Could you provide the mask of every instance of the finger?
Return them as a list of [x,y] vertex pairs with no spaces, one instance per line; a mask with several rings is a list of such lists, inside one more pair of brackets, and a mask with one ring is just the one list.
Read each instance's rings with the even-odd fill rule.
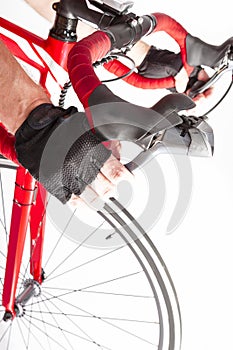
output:
[[105,162],[104,166],[101,168],[101,172],[111,183],[116,184],[123,180],[132,181],[134,177],[132,173],[127,170],[123,165],[123,164],[118,161],[112,154],[109,159]]
[[72,194],[71,197],[68,202],[69,205],[75,208],[77,208],[81,209],[86,207],[86,203],[85,202],[81,197],[74,194]]
[[209,88],[205,91],[203,93],[205,98],[207,98],[213,94],[214,89],[215,88],[211,87]]
[[115,196],[116,192],[115,191],[115,187],[103,174],[99,173],[96,178],[91,184],[86,187],[84,191],[80,196],[83,201],[90,207],[95,210],[101,210],[104,204],[104,201],[106,201],[111,197]]
[[98,211],[102,209],[104,205],[104,201],[96,192],[90,185],[88,185],[80,196],[86,205],[90,208],[96,211]]
[[189,79],[188,75],[184,67],[177,73],[178,74],[174,77],[175,81],[175,85],[177,92],[182,93],[185,91],[188,83]]
[[[198,80],[203,81],[205,82],[209,80],[210,78],[206,71],[203,68],[198,74]],[[215,88],[211,87],[207,89],[201,94],[199,95],[201,95],[205,98],[206,98],[212,95],[214,89]]]
[[99,198],[107,199],[115,195],[115,187],[103,174],[99,173],[96,178],[91,184],[87,186],[83,193],[79,196],[78,196],[73,193],[68,203],[73,207],[78,208],[79,208],[79,210],[85,209],[85,208],[87,204],[93,206],[93,203]]
[[212,87],[210,88],[209,88],[201,93],[195,96],[193,99],[194,102],[198,102],[203,101],[205,100],[213,94],[213,92],[214,88]]
[[93,189],[98,196],[103,197],[107,197],[114,193],[114,191],[115,187],[113,183],[100,172],[95,179],[89,186]]
[[203,69],[201,69],[198,74],[198,80],[205,81],[209,80],[209,76],[205,70]]
[[200,102],[205,100],[205,95],[202,93],[201,93],[197,95],[193,98],[193,100],[195,103]]
[[116,184],[122,180],[126,180],[131,181],[135,177],[112,155],[105,163],[100,172],[92,183],[86,187],[83,193],[78,197],[72,194],[71,200],[68,202],[72,205],[80,208],[85,206],[86,203],[90,207],[95,210],[99,210],[102,208],[104,201],[111,197],[115,196],[116,192]]
[[118,159],[119,161],[120,159],[121,144],[119,140],[112,140],[110,141],[109,141],[105,143],[105,147],[111,150],[114,157]]

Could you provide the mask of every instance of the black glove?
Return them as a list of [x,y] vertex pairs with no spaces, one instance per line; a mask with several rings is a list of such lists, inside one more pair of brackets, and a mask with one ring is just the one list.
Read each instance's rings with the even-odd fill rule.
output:
[[101,140],[90,129],[88,122],[84,113],[79,113],[75,107],[71,107],[66,110],[62,108],[56,107],[51,104],[42,104],[33,110],[25,121],[17,131],[15,135],[16,139],[15,147],[19,161],[31,174],[35,179],[42,183],[46,189],[63,203],[68,201],[73,193],[79,195],[84,191],[85,187],[95,179],[101,168],[112,153],[101,144]]
[[[171,76],[176,76],[182,67],[183,66],[180,53],[175,53],[167,50],[158,49],[152,45],[143,61],[137,69],[139,74],[145,77],[150,78],[163,78]],[[191,88],[198,79],[198,73],[202,68],[199,66],[194,68],[193,72],[191,73],[189,81],[186,90]],[[176,88],[169,88],[170,91],[176,92]]]

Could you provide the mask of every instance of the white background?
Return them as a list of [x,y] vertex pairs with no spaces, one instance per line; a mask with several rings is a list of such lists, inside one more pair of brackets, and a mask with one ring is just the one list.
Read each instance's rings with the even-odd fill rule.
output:
[[[185,217],[180,226],[170,235],[166,235],[166,229],[170,212],[175,201],[177,194],[173,189],[175,180],[165,175],[167,183],[167,207],[157,225],[149,234],[156,244],[161,254],[168,266],[175,283],[181,305],[183,320],[183,345],[182,350],[206,350],[232,349],[233,280],[232,227],[233,192],[232,141],[233,124],[232,101],[232,91],[220,107],[210,115],[210,123],[215,133],[215,153],[212,159],[192,159],[193,183],[193,191],[192,200]],[[200,37],[204,41],[214,44],[220,44],[232,35],[233,30],[231,5],[230,0],[224,0],[219,3],[198,0],[194,3],[182,0],[163,0],[155,2],[136,0],[133,10],[138,13],[145,14],[153,12],[164,12],[172,16],[184,26],[192,35]],[[23,0],[1,0],[0,15],[28,28],[38,34],[45,35],[50,25],[27,6]],[[137,91],[133,88],[125,88],[123,95],[127,92],[131,101],[147,105],[153,104],[165,93],[160,91],[146,92]],[[152,37],[148,40],[159,46],[169,48],[167,38],[161,37]]]

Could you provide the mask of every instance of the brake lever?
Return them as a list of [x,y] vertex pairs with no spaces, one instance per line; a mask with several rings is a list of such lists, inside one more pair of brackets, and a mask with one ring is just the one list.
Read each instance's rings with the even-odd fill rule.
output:
[[231,71],[233,75],[233,54],[232,50],[225,56],[227,57],[223,60],[227,62],[224,62],[213,75],[211,78],[206,81],[197,81],[190,90],[190,91],[188,95],[191,99],[202,93],[214,85],[226,72]]
[[202,93],[214,85],[226,72],[231,71],[233,72],[233,63],[231,66],[229,65],[222,66],[209,80],[205,82],[203,81],[199,81],[194,84],[190,91],[188,95],[190,98],[194,98],[195,97],[199,94]]
[[176,155],[196,156],[201,157],[212,157],[214,150],[214,134],[212,128],[207,122],[207,117],[199,117],[183,116],[183,123],[177,126],[167,129],[155,136],[149,147],[140,153],[130,162],[124,165],[129,171],[133,173],[142,167],[147,163],[151,161],[157,156],[161,154],[166,154],[170,153]]

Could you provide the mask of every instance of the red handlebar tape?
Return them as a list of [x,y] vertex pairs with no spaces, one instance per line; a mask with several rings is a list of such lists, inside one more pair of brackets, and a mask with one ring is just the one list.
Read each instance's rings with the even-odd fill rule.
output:
[[[185,69],[188,75],[192,72],[193,68],[187,64],[186,45],[186,37],[188,33],[180,24],[171,17],[165,14],[161,13],[155,13],[151,15],[153,15],[156,19],[157,24],[155,28],[152,33],[163,31],[169,35],[177,42],[180,47],[181,58]],[[170,88],[175,86],[175,81],[173,76],[162,78],[152,79],[154,78],[147,78],[142,76],[137,73],[132,73],[131,75],[123,79],[125,81],[130,84],[139,88],[147,89],[166,88]],[[117,60],[115,60],[104,65],[107,70],[119,77],[125,74],[129,71],[129,68]]]
[[[102,58],[110,51],[111,43],[109,36],[105,33],[101,31],[98,31],[83,39],[74,46],[71,51],[68,58],[68,70],[73,87],[84,107],[88,107],[88,98],[95,88],[101,84],[92,67],[92,63]],[[160,13],[154,13],[153,15],[156,19],[157,24],[153,32],[164,31],[176,41],[180,47],[181,56],[184,67],[189,76],[193,69],[194,68],[187,64],[186,45],[186,39],[188,32],[176,21],[168,15]],[[131,73],[133,74],[123,79],[128,83],[137,87],[146,89],[165,88],[174,87],[175,81],[173,76],[157,79],[143,77],[137,73]],[[117,76],[120,76],[128,72],[129,68],[117,60],[115,60],[105,65],[105,68]]]
[[85,38],[78,42],[71,50],[68,57],[68,63],[67,63],[70,79],[72,83],[74,89],[84,107],[88,107],[88,99],[90,95],[101,83],[94,71],[92,65],[95,61],[103,58],[110,50],[111,46],[111,42],[109,36],[105,33],[101,31],[98,31]]
[[157,21],[157,25],[154,30],[153,32],[162,31],[164,31],[169,35],[177,42],[180,47],[181,58],[184,66],[189,76],[192,71],[193,67],[188,65],[187,61],[186,44],[186,38],[188,34],[188,32],[175,20],[171,17],[165,14],[161,13],[155,13],[154,12],[153,17],[154,15]]

